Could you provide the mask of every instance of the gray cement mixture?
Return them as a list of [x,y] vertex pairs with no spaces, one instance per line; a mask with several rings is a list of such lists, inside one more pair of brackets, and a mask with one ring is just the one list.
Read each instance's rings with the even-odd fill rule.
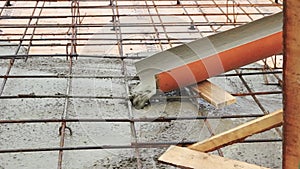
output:
[[[250,96],[237,97],[237,103],[221,109],[216,109],[203,100],[190,100],[166,102],[152,102],[150,107],[139,110],[132,109],[132,114],[134,118],[145,117],[179,117],[203,115],[215,116],[237,114],[257,114],[262,112]],[[0,149],[15,149],[59,147],[60,138],[58,130],[61,123],[36,123],[6,124],[0,124]],[[131,135],[130,123],[111,123],[107,122],[99,123],[82,122],[78,123],[66,123],[72,129],[73,135],[66,134],[65,147],[113,145],[130,145],[134,140]],[[175,121],[161,123],[155,122],[145,122],[135,123],[137,142],[163,142],[200,141],[211,136],[202,120],[173,120]],[[90,150],[64,151],[63,158],[63,168],[70,169],[98,169],[137,168],[136,153],[134,149],[118,149],[114,150]],[[0,119],[57,119],[61,118],[65,103],[65,99],[52,98],[42,99],[27,99],[1,99],[0,106]],[[123,99],[74,99],[70,100],[70,106],[67,112],[67,118],[90,118],[94,119],[117,118],[128,118],[128,101]],[[281,142],[273,143],[241,143],[228,146],[222,149],[225,157],[239,160],[275,169],[281,169]],[[44,79],[32,78],[9,78],[2,96],[24,94],[47,95],[54,95],[65,94],[68,80],[64,78],[48,78]],[[125,79],[111,78],[78,78],[72,80],[72,88],[71,95],[82,96],[118,96],[127,97]],[[26,169],[41,168],[50,169],[57,168],[58,154],[57,150],[47,152],[13,153],[0,153],[0,169]],[[69,61],[64,58],[29,58],[26,63],[22,60],[16,60],[10,75],[48,75],[67,74]],[[118,59],[80,58],[74,61],[73,75],[104,76],[122,76],[122,61]],[[158,158],[167,148],[143,148],[138,150],[143,168],[176,168],[157,162]],[[223,78],[219,77],[209,79],[214,83],[231,93],[248,92],[238,77]],[[252,119],[246,118],[244,119],[222,119],[208,120],[216,134],[222,132]],[[282,107],[282,95],[265,95],[257,97],[267,111],[272,112]],[[277,86],[263,85],[263,76],[248,76],[244,78],[254,91],[276,91],[281,89]],[[159,46],[126,46],[124,54],[130,56],[139,56],[159,51]],[[280,138],[273,128],[266,132],[252,136],[251,138],[264,139]],[[105,46],[94,49],[85,48],[86,51],[95,50],[95,53],[103,53],[111,55],[117,55],[117,47],[113,46],[108,50]],[[136,72],[134,65],[135,60],[125,60],[125,66],[129,75],[134,76]],[[9,64],[9,60],[0,59],[0,74],[4,75]],[[142,17],[135,22],[152,22]],[[272,76],[268,76],[269,81],[277,82]],[[111,28],[104,28],[100,32],[110,31]],[[261,67],[257,63],[250,66]],[[181,36],[188,37],[192,34],[185,34]],[[135,11],[139,13],[145,13],[145,11]],[[124,18],[126,22],[134,22]],[[136,83],[129,79],[129,83]],[[135,30],[141,32],[146,30]],[[164,49],[170,47],[165,45]]]
[[[140,110],[133,109],[133,117],[178,117],[199,115],[198,108],[203,115],[253,114],[261,113],[251,97],[237,97],[237,103],[222,109],[216,109],[201,99],[197,105],[192,101],[184,101],[162,102],[152,103],[150,107]],[[23,124],[0,124],[1,139],[0,144],[1,149],[35,148],[58,147],[60,138],[58,134],[59,123],[27,123]],[[66,124],[73,130],[73,136],[66,134],[65,147],[80,146],[113,145],[130,145],[133,140],[131,136],[129,123],[89,123],[82,122]],[[173,142],[202,140],[210,136],[207,128],[202,121],[196,120],[183,121],[177,120],[169,122],[161,123],[151,122],[135,123],[138,142]],[[136,168],[135,151],[130,149],[121,149],[117,150],[64,151],[63,168]],[[0,104],[1,114],[1,119],[37,119],[60,118],[64,108],[64,99],[2,99]],[[281,142],[276,143],[251,143],[235,144],[222,149],[225,157],[239,160],[271,168],[281,168]],[[70,99],[71,104],[67,114],[67,118],[128,118],[127,102],[121,99],[108,100],[102,99]],[[67,79],[21,79],[15,78],[8,81],[3,95],[34,94],[39,95],[65,93]],[[0,154],[0,168],[8,169],[55,168],[57,164],[58,152],[35,152],[31,153],[14,153]],[[72,95],[109,96],[126,96],[124,79],[73,79],[72,88]],[[26,62],[18,59],[10,75],[29,75],[33,74],[44,75],[62,74],[67,73],[67,66],[69,61],[63,58],[31,58]],[[121,62],[117,59],[86,59],[80,58],[74,61],[74,75],[121,75]],[[139,149],[143,168],[175,168],[158,162],[157,159],[166,149],[151,148],[149,149]],[[239,79],[232,78],[211,78],[213,82],[228,91],[234,93],[246,91]],[[250,118],[226,120],[218,119],[209,121],[216,134],[224,131],[250,120]],[[258,97],[264,107],[271,112],[281,107],[281,95],[270,95]],[[270,91],[280,89],[276,86],[267,86],[262,84],[263,80],[261,76],[250,76],[245,78],[255,91]],[[274,129],[252,136],[252,138],[279,138]],[[1,60],[0,73],[5,72],[8,61]],[[129,71],[133,69],[132,60],[125,63]]]

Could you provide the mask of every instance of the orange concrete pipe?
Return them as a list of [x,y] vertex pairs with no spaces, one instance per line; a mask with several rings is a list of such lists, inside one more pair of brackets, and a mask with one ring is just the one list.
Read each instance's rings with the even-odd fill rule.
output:
[[[160,73],[156,75],[157,84],[157,88],[164,92],[166,92],[177,89],[182,86],[187,86],[195,83],[195,81],[198,82],[208,79],[208,78],[234,69],[255,62],[273,55],[278,54],[282,52],[282,32],[279,32],[268,36],[251,42],[219,53],[185,65]],[[213,66],[221,66],[221,68],[217,68],[213,71],[208,72],[207,68]],[[192,73],[192,76],[188,75]],[[221,65],[218,64],[221,63]]]
[[181,45],[153,55],[135,63],[137,74],[140,78],[140,84],[131,90],[133,105],[137,108],[143,108],[147,102],[147,100],[159,90],[166,92],[200,82],[208,78],[225,72],[257,61],[282,52],[282,13],[277,13],[277,14],[263,18],[236,28],[196,40],[186,44]]

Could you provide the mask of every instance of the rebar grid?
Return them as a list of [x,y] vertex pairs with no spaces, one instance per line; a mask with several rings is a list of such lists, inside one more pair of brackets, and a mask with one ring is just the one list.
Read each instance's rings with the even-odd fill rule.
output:
[[[214,79],[225,79],[229,81],[234,78],[240,78],[242,91],[229,91],[235,96],[242,98],[250,96],[258,111],[247,114],[224,109],[215,111],[224,113],[218,115],[207,114],[200,109],[194,113],[198,115],[168,116],[159,115],[152,117],[139,117],[131,106],[129,98],[131,81],[138,81],[132,68],[132,62],[146,57],[151,53],[167,49],[205,36],[232,28],[271,14],[281,10],[281,3],[276,3],[270,0],[265,0],[259,3],[249,0],[218,0],[196,1],[185,0],[175,1],[168,0],[158,1],[150,0],[131,1],[123,0],[97,1],[90,0],[84,1],[27,1],[11,1],[11,6],[6,6],[9,1],[0,1],[0,45],[3,49],[12,48],[14,53],[5,52],[0,54],[0,78],[2,82],[0,90],[0,97],[2,108],[8,102],[24,102],[33,100],[34,104],[39,105],[42,99],[52,101],[63,102],[57,116],[53,111],[53,116],[39,118],[30,116],[22,117],[6,115],[17,110],[13,109],[1,112],[0,126],[4,127],[8,125],[55,124],[56,130],[59,137],[56,145],[29,147],[23,146],[11,147],[0,144],[0,154],[11,154],[29,152],[39,153],[46,152],[58,152],[57,161],[51,161],[57,164],[57,168],[66,168],[68,155],[64,153],[69,151],[104,150],[133,150],[134,168],[145,168],[143,158],[145,158],[142,149],[158,149],[163,150],[170,145],[176,144],[186,146],[198,141],[194,139],[177,141],[170,139],[166,141],[144,140],[140,138],[142,130],[137,127],[145,123],[169,123],[175,121],[202,121],[209,133],[207,137],[218,133],[209,120],[222,119],[239,119],[243,121],[262,116],[274,109],[261,104],[260,96],[281,96],[281,77],[280,56],[276,56],[271,59],[264,60],[262,67],[248,66],[218,76]],[[113,144],[107,143],[94,146],[88,145],[70,145],[70,137],[77,132],[75,125],[95,124],[120,124],[125,125],[129,124],[130,142],[121,144]],[[117,106],[124,106],[123,111],[109,117],[89,116],[80,117],[80,113],[73,113],[73,106],[82,106],[76,103],[75,99],[86,101],[94,99],[98,102],[117,102]],[[124,89],[123,93],[114,92],[113,86],[108,92],[91,94],[78,94],[74,91],[77,80],[110,81],[112,86],[114,80],[123,83],[118,87]],[[50,93],[46,91],[36,93],[26,89],[13,91],[14,87],[23,84],[13,84],[18,80],[28,80],[63,81],[62,90]],[[100,73],[89,74],[77,72],[82,64],[89,72],[89,58],[96,63],[102,60],[109,63],[117,63],[119,71],[114,69],[112,65],[107,66],[113,73],[107,73],[100,67]],[[243,143],[260,143],[264,144],[281,142],[281,129],[275,129],[280,137],[247,139]],[[254,76],[265,76],[265,83],[270,87],[259,92],[254,88],[252,82],[246,79]],[[26,73],[15,71],[24,65],[28,69],[36,63],[42,69],[50,69],[52,65],[54,70],[45,74],[33,72]],[[166,96],[166,100],[173,101],[181,101],[198,98],[197,95]],[[219,155],[226,157],[226,149],[218,151]],[[100,108],[100,113],[111,113],[111,110],[104,110]],[[161,103],[159,95],[151,99]],[[267,80],[276,77],[274,83]],[[56,59],[64,60],[62,65]],[[156,160],[158,156],[148,155]],[[87,61],[87,66],[80,63]],[[27,49],[23,53],[21,49]],[[49,64],[53,60],[53,65]],[[27,113],[25,109],[23,114]]]

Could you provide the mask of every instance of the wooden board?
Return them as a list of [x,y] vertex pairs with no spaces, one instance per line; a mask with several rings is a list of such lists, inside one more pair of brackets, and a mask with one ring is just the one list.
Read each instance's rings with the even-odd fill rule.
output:
[[228,105],[232,104],[236,102],[236,98],[221,88],[207,80],[204,81],[199,83],[198,83],[196,87],[194,87],[194,90],[199,93],[200,96],[208,102],[215,106],[217,108],[221,108]]
[[278,126],[282,125],[283,121],[283,113],[282,109],[272,113],[248,122],[241,125],[225,132],[216,135],[210,138],[200,142],[194,144],[188,147],[188,148],[199,151],[204,152],[212,151],[230,144],[232,144],[239,141],[244,139],[247,137],[257,133],[265,131]]
[[284,42],[283,40],[284,48],[284,56],[283,77],[284,83],[283,87],[284,109],[284,123],[283,130],[284,128],[283,155],[283,169],[300,169],[300,112],[300,105],[299,107],[300,99],[299,91],[300,89],[299,81],[300,77],[300,59],[299,55],[300,51],[299,45],[300,47],[300,15],[299,11],[300,7],[300,0],[292,0],[290,1],[285,1],[284,6],[284,28],[283,26],[284,34]]
[[159,162],[160,161],[173,165],[186,168],[203,169],[268,169],[263,167],[239,161],[229,159],[215,155],[212,155],[205,153],[193,150],[186,148],[176,146],[172,146],[159,158]]

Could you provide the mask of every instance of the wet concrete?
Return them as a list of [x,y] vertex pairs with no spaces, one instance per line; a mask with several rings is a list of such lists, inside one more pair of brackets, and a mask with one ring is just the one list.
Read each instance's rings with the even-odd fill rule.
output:
[[[222,109],[215,109],[210,105],[202,101],[197,106],[191,101],[177,101],[152,103],[150,107],[140,110],[133,109],[133,116],[137,118],[142,117],[172,117],[195,116],[199,114],[198,109],[205,115],[252,114],[256,114],[261,112],[250,97],[238,97],[237,103]],[[60,138],[58,134],[59,123],[39,123],[29,124],[0,124],[1,137],[0,145],[1,149],[35,148],[58,147]],[[130,145],[133,140],[130,131],[129,123],[80,123],[67,123],[73,132],[73,136],[66,134],[65,147],[80,146],[117,145]],[[194,120],[184,121],[177,120],[163,123],[149,122],[135,123],[138,142],[173,142],[202,140],[210,136],[207,128],[202,121]],[[63,161],[64,168],[136,168],[135,150],[127,149],[109,150],[65,151]],[[64,105],[64,99],[3,99],[0,104],[1,114],[1,119],[35,119],[60,118]],[[261,165],[272,168],[281,168],[281,142],[277,143],[248,143],[232,145],[222,149],[226,157]],[[110,100],[100,99],[70,99],[70,107],[67,114],[67,118],[128,118],[127,102],[121,99]],[[65,93],[66,79],[9,79],[3,95],[12,95],[33,93],[53,95],[57,93]],[[103,96],[126,96],[124,80],[120,79],[74,79],[72,86],[72,95]],[[58,152],[37,152],[35,153],[20,153],[0,154],[1,168],[40,168],[56,168]],[[65,73],[68,62],[64,59],[31,59],[26,62],[18,60],[11,74],[48,74]],[[92,60],[80,59],[74,63],[74,73],[82,75],[120,75],[120,62],[116,60]],[[140,149],[142,168],[174,168],[157,162],[159,155],[163,153],[165,149],[150,148],[152,149]],[[215,78],[211,80],[230,92],[247,92],[238,78]],[[224,119],[208,120],[216,133],[225,131],[251,119],[236,119],[228,120]],[[273,96],[260,96],[259,98],[262,103],[270,112],[281,107],[281,98],[278,94]],[[261,77],[253,76],[246,79],[256,91],[267,90],[278,90],[278,87],[270,86],[263,86]],[[279,138],[273,129],[269,131],[255,136],[253,138]],[[1,63],[1,70],[5,68],[5,63]],[[129,70],[132,65],[128,62]]]
[[[237,103],[222,109],[216,109],[202,100],[195,104],[195,100],[178,102],[179,101],[152,103],[150,107],[140,110],[133,109],[132,116],[137,117],[174,117],[195,116],[199,114],[210,115],[251,114],[262,113],[251,97],[237,97]],[[0,124],[0,149],[44,148],[59,147],[60,136],[58,130],[61,123],[36,123],[26,124]],[[72,136],[67,133],[65,140],[65,146],[129,145],[134,141],[129,123],[91,123],[81,122],[79,123],[66,123],[74,131]],[[176,120],[162,123],[151,122],[135,123],[137,138],[139,142],[171,142],[203,140],[211,136],[203,121],[196,120],[182,121]],[[63,168],[94,169],[137,168],[136,151],[131,149],[119,149],[117,150],[94,150],[64,151],[63,162]],[[64,99],[57,98],[39,99],[22,99],[1,99],[0,106],[0,119],[42,119],[61,118],[64,107]],[[128,118],[128,100],[118,99],[70,99],[70,106],[67,113],[67,118]],[[281,168],[281,142],[276,143],[251,143],[235,144],[222,149],[225,157],[231,158],[272,168]],[[40,95],[47,95],[64,94],[67,86],[67,80],[63,78],[31,79],[13,79],[8,79],[3,95],[33,94]],[[127,97],[124,79],[96,78],[86,78],[82,79],[73,79],[71,95],[100,96],[118,96]],[[57,168],[58,152],[11,153],[0,154],[0,168],[10,169]],[[48,75],[67,74],[69,61],[64,58],[54,58],[29,58],[27,62],[17,59],[10,75]],[[100,59],[92,58],[88,59],[79,57],[74,63],[73,75],[104,76],[122,76],[122,61],[118,59]],[[159,163],[157,159],[165,150],[165,148],[150,148],[148,149],[139,149],[142,168],[175,168],[171,166]],[[224,89],[233,93],[248,92],[237,76],[228,78],[211,78],[212,81]],[[222,119],[209,120],[212,128],[216,133],[225,131],[251,119],[247,118],[226,120]],[[160,47],[155,45],[151,46],[128,45],[124,50],[128,56],[139,56],[159,51]],[[256,91],[276,91],[281,89],[277,86],[263,85],[263,76],[250,76],[245,78],[252,89]],[[281,95],[271,95],[267,96],[257,96],[269,113],[282,107]],[[81,53],[97,54],[118,55],[117,46],[102,46],[98,48],[84,48]],[[280,138],[274,129],[255,136],[252,138]],[[135,75],[136,71],[133,64],[136,60],[124,60],[128,75]],[[4,75],[10,60],[0,59],[0,74]],[[122,22],[139,22],[152,23],[148,18],[142,17],[137,20],[131,20],[125,17]],[[132,27],[130,31],[145,32],[150,31]],[[178,18],[162,17],[163,20],[178,21]],[[179,35],[185,37],[192,37],[192,33]],[[110,31],[111,28],[103,28],[100,32]],[[177,30],[187,28],[179,27],[173,27]],[[170,45],[163,45],[164,50]],[[145,11],[137,11],[137,13],[145,13]],[[114,34],[107,38],[115,38]],[[273,78],[269,77],[271,81],[276,82]],[[147,34],[141,37],[149,38]],[[156,16],[154,21],[159,22]],[[176,33],[170,36],[177,37]],[[129,31],[124,28],[123,32]],[[255,64],[252,66],[261,67]]]

